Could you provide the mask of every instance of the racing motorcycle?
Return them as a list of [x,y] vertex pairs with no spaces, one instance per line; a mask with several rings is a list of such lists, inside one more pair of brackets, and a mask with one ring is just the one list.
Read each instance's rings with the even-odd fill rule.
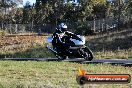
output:
[[[61,45],[56,43],[58,43],[55,37],[53,36],[49,36],[46,41],[46,45],[47,43],[46,47],[54,53],[56,57],[60,60],[63,60],[69,58],[83,58],[88,61],[91,61],[93,58],[93,54],[91,50],[85,45],[85,37],[83,36],[73,34],[73,35],[68,36],[68,35],[65,36],[64,34],[63,37],[59,37],[59,38],[63,43],[64,41],[64,46],[59,46]],[[65,42],[68,44],[68,48],[65,49],[66,46],[65,46]],[[54,44],[53,41],[56,41]]]

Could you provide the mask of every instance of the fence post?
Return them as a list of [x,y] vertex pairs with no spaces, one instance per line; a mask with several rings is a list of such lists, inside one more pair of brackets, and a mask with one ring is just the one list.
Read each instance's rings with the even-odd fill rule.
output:
[[96,26],[95,17],[94,20],[94,25],[93,23],[94,29],[93,27],[94,33],[96,29],[95,24]]
[[18,26],[19,25],[15,24],[15,33],[17,33],[17,30]]

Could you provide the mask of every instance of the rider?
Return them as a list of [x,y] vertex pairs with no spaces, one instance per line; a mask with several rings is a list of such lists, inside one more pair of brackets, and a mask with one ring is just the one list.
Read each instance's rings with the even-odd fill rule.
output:
[[[64,36],[65,35],[72,36],[76,35],[74,33],[67,31],[67,25],[64,23],[60,23],[56,29],[55,33],[53,35],[53,43],[52,41],[53,45],[55,45],[57,47],[61,48],[63,52],[64,50],[65,52],[64,48],[65,49],[67,50],[70,46],[72,43],[69,43],[69,40],[68,43],[66,39],[66,42],[62,41],[62,39]],[[54,38],[55,38],[55,39],[54,40]]]

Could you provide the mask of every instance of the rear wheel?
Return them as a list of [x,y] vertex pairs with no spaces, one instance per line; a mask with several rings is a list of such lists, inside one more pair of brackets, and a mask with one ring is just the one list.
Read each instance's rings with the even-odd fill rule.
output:
[[79,51],[80,54],[85,60],[90,61],[93,59],[93,55],[91,51],[86,47],[85,48],[81,48]]

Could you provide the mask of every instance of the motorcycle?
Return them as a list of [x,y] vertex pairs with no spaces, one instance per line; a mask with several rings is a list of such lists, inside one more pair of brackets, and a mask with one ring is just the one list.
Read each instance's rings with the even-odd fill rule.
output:
[[[65,49],[63,48],[68,47],[66,46],[59,46],[61,45],[56,43],[58,43],[55,37],[53,36],[49,36],[46,41],[46,45],[47,43],[46,47],[54,53],[56,57],[60,60],[63,60],[69,58],[83,58],[88,61],[91,61],[93,58],[93,54],[91,50],[85,45],[85,38],[84,36],[76,35],[72,35],[68,36],[66,35],[65,37],[65,35],[61,38],[59,39],[63,42],[65,42],[64,45],[65,45],[66,42],[68,45],[68,46],[69,47]],[[56,41],[54,44],[53,41]]]

